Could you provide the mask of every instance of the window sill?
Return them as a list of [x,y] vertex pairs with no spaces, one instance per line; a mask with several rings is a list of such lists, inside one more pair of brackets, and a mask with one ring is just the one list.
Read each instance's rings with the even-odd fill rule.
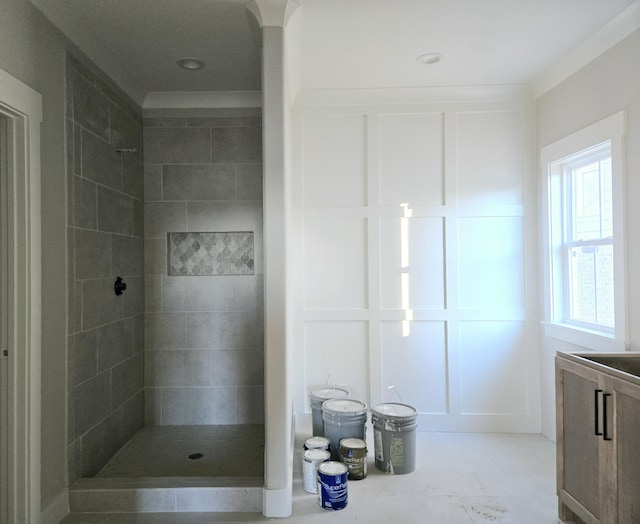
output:
[[566,342],[598,352],[626,352],[625,343],[615,339],[613,335],[608,335],[598,332],[570,325],[548,322],[542,322],[544,329],[545,336]]

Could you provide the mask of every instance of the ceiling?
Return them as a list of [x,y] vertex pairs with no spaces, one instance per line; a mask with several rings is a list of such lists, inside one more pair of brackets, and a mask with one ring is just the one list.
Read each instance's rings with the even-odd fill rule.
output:
[[[310,89],[499,85],[528,84],[631,5],[637,6],[640,0],[297,0],[301,7],[298,25],[300,32],[302,88]],[[261,35],[257,22],[245,7],[248,0],[30,0],[34,5],[108,73],[107,62],[124,72],[141,93],[171,91],[255,91],[260,89]],[[206,61],[202,71],[185,71],[176,67],[176,61],[184,57],[195,57]],[[443,60],[431,66],[415,62],[418,56],[429,52],[443,53]]]

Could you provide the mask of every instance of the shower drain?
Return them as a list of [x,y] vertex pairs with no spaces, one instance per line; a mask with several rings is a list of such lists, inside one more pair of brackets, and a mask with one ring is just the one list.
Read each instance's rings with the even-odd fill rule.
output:
[[202,458],[205,456],[201,453],[194,453],[190,455],[189,456],[188,458],[192,460],[197,460]]

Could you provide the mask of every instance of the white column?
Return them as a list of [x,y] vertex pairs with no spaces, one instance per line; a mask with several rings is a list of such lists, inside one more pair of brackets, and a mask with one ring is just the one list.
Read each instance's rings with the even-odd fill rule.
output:
[[290,123],[290,104],[286,90],[285,30],[288,20],[299,4],[288,0],[253,0],[246,6],[256,17],[263,29],[262,93],[263,97],[264,252],[265,310],[264,326],[265,332],[265,483],[263,493],[263,514],[268,517],[286,517],[292,514],[292,467],[294,446],[291,351],[288,334],[289,273],[288,254],[289,239],[287,232],[291,205],[289,184],[287,130]]

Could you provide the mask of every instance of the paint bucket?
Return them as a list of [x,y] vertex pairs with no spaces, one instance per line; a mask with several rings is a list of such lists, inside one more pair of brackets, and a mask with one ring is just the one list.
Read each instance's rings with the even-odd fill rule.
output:
[[340,462],[334,461],[328,461],[319,464],[317,471],[318,493],[318,501],[320,506],[325,509],[338,510],[345,508],[348,502],[348,493],[347,489],[348,469],[346,465]]
[[367,407],[365,403],[354,399],[345,398],[341,399],[333,399],[325,401],[322,407],[325,430],[325,436],[330,439],[330,448],[332,460],[339,460],[339,447],[341,439],[350,438],[357,438],[365,441],[366,424],[367,418]]
[[303,452],[303,486],[304,490],[310,493],[317,493],[317,469],[320,464],[330,459],[330,454],[328,450],[316,449],[310,449]]
[[314,386],[309,391],[309,395],[311,403],[312,413],[312,435],[317,436],[325,436],[325,432],[323,419],[322,406],[326,400],[338,398],[344,398],[349,396],[349,392],[345,387],[335,386],[331,387],[325,386]]
[[377,469],[389,474],[404,474],[413,472],[415,468],[416,445],[417,411],[414,407],[405,404],[395,403],[382,403],[371,408],[371,420],[374,429],[375,461]]
[[365,478],[367,474],[367,445],[364,440],[356,438],[347,438],[341,440],[339,449],[340,457],[340,461],[347,465],[348,469],[348,480],[360,480]]
[[306,439],[304,445],[304,450],[315,449],[320,449],[329,451],[330,447],[330,441],[328,438],[319,436],[314,436]]

